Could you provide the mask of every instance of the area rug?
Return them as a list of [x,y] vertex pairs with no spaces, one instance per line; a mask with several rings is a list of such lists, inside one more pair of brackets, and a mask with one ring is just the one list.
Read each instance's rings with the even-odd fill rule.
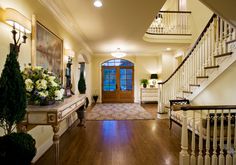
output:
[[110,104],[106,103],[107,104],[96,104],[93,109],[89,112],[87,113],[86,120],[134,120],[143,119],[150,120],[155,118],[148,112],[138,104],[132,103],[114,103]]

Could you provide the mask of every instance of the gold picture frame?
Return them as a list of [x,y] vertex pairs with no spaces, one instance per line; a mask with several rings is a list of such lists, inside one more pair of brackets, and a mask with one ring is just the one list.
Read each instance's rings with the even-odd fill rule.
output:
[[47,69],[52,72],[56,74],[61,81],[62,85],[63,83],[63,40],[50,30],[37,20],[36,19],[34,15],[32,18],[32,65],[35,66],[41,66],[45,69]]

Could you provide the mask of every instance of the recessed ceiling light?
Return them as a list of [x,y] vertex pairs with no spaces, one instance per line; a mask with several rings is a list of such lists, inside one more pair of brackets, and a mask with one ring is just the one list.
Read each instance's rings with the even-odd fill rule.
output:
[[94,2],[94,6],[99,8],[102,7],[103,4],[102,4],[101,0],[95,0]]
[[172,49],[168,47],[168,48],[165,49],[168,51],[170,51]]

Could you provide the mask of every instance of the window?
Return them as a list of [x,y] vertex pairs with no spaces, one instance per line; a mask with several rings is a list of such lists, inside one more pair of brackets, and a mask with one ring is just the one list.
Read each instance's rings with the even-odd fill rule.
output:
[[109,60],[103,63],[102,66],[134,66],[133,63],[127,60],[121,59],[111,59],[113,60]]

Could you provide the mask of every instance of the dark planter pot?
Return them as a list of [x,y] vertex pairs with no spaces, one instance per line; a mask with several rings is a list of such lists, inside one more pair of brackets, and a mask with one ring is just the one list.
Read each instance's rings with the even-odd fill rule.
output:
[[143,88],[146,88],[147,86],[147,84],[143,84]]
[[94,96],[93,97],[95,103],[95,105],[98,99],[98,96],[96,95]]

